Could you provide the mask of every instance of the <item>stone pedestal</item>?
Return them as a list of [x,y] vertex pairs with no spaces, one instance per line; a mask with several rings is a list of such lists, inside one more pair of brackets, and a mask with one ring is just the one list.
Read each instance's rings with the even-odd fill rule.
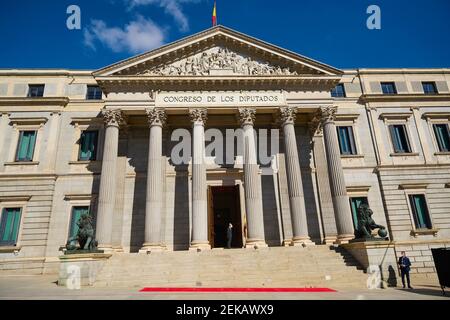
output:
[[58,284],[58,286],[65,286],[71,289],[79,289],[79,287],[92,286],[96,279],[98,274],[102,269],[105,263],[111,256],[111,254],[97,253],[87,253],[85,254],[72,254],[64,255],[59,257],[60,261]]
[[378,268],[381,270],[381,287],[384,288],[388,286],[397,286],[398,270],[394,247],[395,247],[392,242],[380,240],[382,241],[369,241],[353,242],[345,244],[341,244],[340,246],[350,253],[366,270],[368,273],[368,280],[371,275],[369,274]]

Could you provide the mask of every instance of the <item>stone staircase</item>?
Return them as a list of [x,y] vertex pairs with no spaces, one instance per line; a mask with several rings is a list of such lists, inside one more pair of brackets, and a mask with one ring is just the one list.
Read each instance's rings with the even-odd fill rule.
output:
[[119,287],[326,287],[330,288],[345,287],[365,288],[367,276],[353,257],[341,249],[323,245],[304,248],[300,247],[273,247],[266,249],[255,250],[249,249],[238,249],[226,250],[220,249],[202,252],[181,251],[146,254],[133,254],[119,253],[112,256],[106,263],[98,275],[94,287],[106,287],[110,286]]

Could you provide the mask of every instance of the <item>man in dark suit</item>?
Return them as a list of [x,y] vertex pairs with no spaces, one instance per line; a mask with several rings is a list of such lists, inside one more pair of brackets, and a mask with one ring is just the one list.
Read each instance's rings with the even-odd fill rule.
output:
[[233,227],[231,223],[229,223],[227,230],[227,248],[230,249],[231,249],[232,238],[233,232]]
[[401,274],[403,286],[404,289],[405,287],[405,278],[406,276],[408,287],[409,289],[413,289],[410,284],[410,275],[409,275],[411,263],[409,259],[406,255],[404,251],[401,252],[402,256],[399,258],[399,262],[398,263],[400,267]]

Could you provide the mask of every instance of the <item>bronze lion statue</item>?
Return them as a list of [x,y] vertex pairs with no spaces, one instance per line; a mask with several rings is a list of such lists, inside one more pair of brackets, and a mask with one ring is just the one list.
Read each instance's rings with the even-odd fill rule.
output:
[[358,209],[357,216],[358,221],[357,225],[357,229],[355,231],[355,239],[374,239],[374,236],[372,234],[372,230],[379,229],[378,234],[381,238],[385,238],[387,236],[387,232],[385,227],[381,225],[376,224],[372,217],[373,212],[367,204],[361,204]]
[[77,250],[77,242],[79,245],[78,249],[83,250],[88,250],[92,251],[97,249],[98,242],[95,239],[95,233],[94,229],[92,225],[92,217],[88,214],[82,214],[80,218],[77,222],[78,230],[77,235],[71,238],[67,241],[66,248],[68,250]]

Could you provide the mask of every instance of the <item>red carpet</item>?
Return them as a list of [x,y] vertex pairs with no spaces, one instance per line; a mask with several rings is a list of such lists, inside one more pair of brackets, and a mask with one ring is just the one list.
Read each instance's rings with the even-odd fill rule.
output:
[[140,290],[140,292],[195,292],[228,292],[232,293],[255,292],[255,293],[262,292],[278,292],[282,293],[297,292],[335,292],[337,291],[332,289],[326,288],[198,288],[194,287],[188,288],[156,287],[148,287]]

